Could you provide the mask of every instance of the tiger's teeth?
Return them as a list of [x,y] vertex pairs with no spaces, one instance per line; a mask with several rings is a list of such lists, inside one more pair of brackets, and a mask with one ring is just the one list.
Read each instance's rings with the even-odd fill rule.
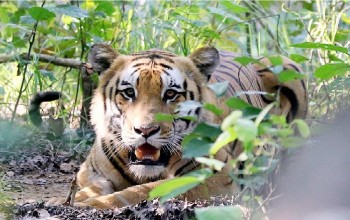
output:
[[139,149],[136,149],[135,152],[135,156],[136,156],[138,160],[144,160],[149,159],[153,161],[158,161],[160,157],[160,150],[158,150],[153,154],[146,154],[150,152],[145,152]]

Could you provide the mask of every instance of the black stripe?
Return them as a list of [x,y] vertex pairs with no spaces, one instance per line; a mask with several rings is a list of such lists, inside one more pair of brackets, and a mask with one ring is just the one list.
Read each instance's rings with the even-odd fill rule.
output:
[[113,100],[113,87],[110,87],[109,96],[110,101],[112,102]]
[[106,94],[107,90],[106,92],[107,88],[108,84],[109,84],[110,80],[108,80],[103,87],[102,91],[103,93],[104,111],[105,113],[107,110],[106,101],[106,97],[107,95]]
[[200,86],[196,84],[198,92],[198,97],[199,95],[198,100],[202,101],[201,100],[202,98],[201,94],[202,90],[201,92],[201,87]]
[[[280,90],[281,94],[285,95],[288,99],[291,105],[291,109],[289,113],[288,114],[290,119],[294,119],[296,117],[299,107],[299,103],[297,99],[296,95],[293,90],[287,87],[283,87],[277,86],[273,89]],[[287,122],[291,122],[288,119],[287,117]]]
[[[141,66],[148,65],[148,63],[138,63],[136,64],[135,64],[131,67],[137,67]],[[134,60],[133,59],[133,61],[134,61]]]
[[300,69],[295,65],[293,63],[289,63],[284,65],[288,65],[292,67],[295,71],[300,73]]
[[194,100],[194,92],[193,91],[189,91],[190,99],[190,100]]
[[187,90],[187,83],[186,79],[183,83],[183,89],[186,90]]
[[197,168],[198,166],[199,165],[195,162],[191,160],[190,161],[186,163],[186,164],[181,167],[177,169],[174,175],[177,176],[183,175],[183,174],[188,172],[190,170],[184,171],[185,167],[186,168],[190,166],[190,165],[194,165],[194,167],[189,169],[192,170],[193,168]]
[[168,76],[170,76],[170,73],[165,70],[163,70],[163,74],[164,73]]
[[[226,75],[234,79],[237,83],[238,84],[242,87],[240,88],[244,91],[247,91],[244,86],[245,85],[241,84],[239,80],[233,75],[227,72],[220,70],[215,70],[218,72]],[[252,105],[252,102],[248,94],[244,94],[246,97],[248,103]]]
[[127,81],[126,81],[122,80],[121,85],[132,85]]
[[[109,151],[108,146],[106,146],[105,142],[102,138],[101,142],[103,151],[105,155],[109,161],[118,172],[130,183],[134,185],[138,185],[137,184],[134,180],[131,179],[129,175],[127,175],[122,167],[118,164],[119,157],[115,157],[115,155],[112,151],[113,156],[107,156],[109,155]],[[116,160],[117,158],[118,160]]]
[[171,66],[161,63],[159,65],[166,69],[172,70],[173,68]]
[[93,172],[97,173],[96,170],[96,169],[92,162],[92,159],[90,159],[90,164],[92,168]]

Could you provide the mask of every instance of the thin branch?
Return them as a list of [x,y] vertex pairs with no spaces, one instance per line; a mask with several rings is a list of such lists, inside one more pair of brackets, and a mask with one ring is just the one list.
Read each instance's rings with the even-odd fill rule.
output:
[[75,68],[79,69],[82,64],[83,63],[80,61],[75,59],[63,58],[58,57],[45,54],[39,54],[33,53],[35,54],[30,54],[28,59],[27,54],[16,55],[10,56],[12,55],[0,55],[0,64],[2,63],[13,62],[18,61],[18,58],[22,59],[26,61],[30,61],[34,59],[36,59],[42,62],[53,64],[59,66],[66,67]]
[[[27,72],[28,64],[27,62],[24,66],[24,70],[22,74],[22,80],[18,96],[15,104],[13,113],[12,114],[11,121],[12,123],[14,119],[16,114],[17,108],[23,92],[24,92],[23,88],[24,86],[26,74]],[[35,40],[37,27],[39,22],[40,21],[36,21],[36,23],[35,23],[31,34],[29,40],[29,46],[28,51],[26,55],[26,59],[29,59],[30,57],[32,48]],[[44,6],[45,2],[45,0],[44,0],[41,6],[42,7]],[[18,68],[18,72],[20,73],[20,71]]]

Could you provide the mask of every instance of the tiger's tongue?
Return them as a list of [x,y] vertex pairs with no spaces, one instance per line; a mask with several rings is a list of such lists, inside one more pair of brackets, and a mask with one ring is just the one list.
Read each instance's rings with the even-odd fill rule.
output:
[[138,160],[142,160],[149,159],[153,161],[158,161],[160,156],[160,150],[147,143],[144,144],[138,147],[137,148],[135,151],[135,156],[136,156]]

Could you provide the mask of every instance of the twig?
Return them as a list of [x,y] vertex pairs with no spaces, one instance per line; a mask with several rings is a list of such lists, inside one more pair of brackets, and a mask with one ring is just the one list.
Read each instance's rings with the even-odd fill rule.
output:
[[0,63],[13,62],[18,60],[18,57],[26,61],[30,61],[35,58],[42,62],[53,64],[59,66],[65,67],[76,68],[78,69],[82,63],[81,61],[75,59],[63,58],[58,57],[45,54],[41,54],[33,53],[29,55],[29,59],[27,54],[15,55],[0,55]]
[[[23,92],[24,92],[23,88],[25,81],[26,74],[27,72],[28,64],[27,62],[24,66],[24,70],[22,74],[22,80],[19,92],[14,108],[11,119],[11,121],[12,123],[16,114],[17,108]],[[39,21],[35,21],[37,22],[34,25],[34,27],[30,36],[29,46],[26,58],[29,60],[32,48],[35,40],[36,32]],[[42,7],[44,6],[45,2],[45,0],[44,0],[41,6]]]
[[62,205],[67,206],[74,206],[74,202],[75,196],[78,190],[77,181],[77,177],[76,174],[71,182],[71,185],[70,190],[65,200]]

